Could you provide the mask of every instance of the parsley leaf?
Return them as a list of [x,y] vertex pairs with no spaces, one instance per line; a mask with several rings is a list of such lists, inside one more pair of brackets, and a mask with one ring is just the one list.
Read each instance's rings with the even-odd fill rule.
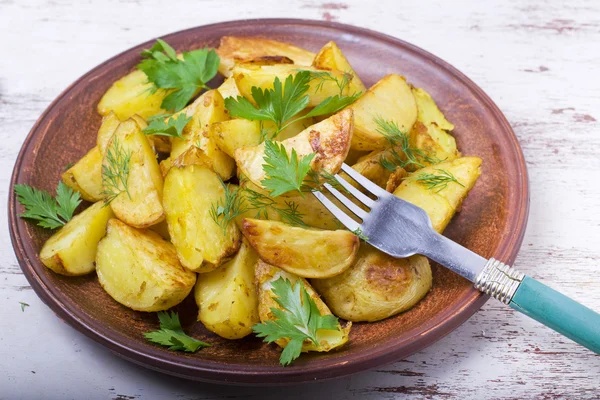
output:
[[289,340],[280,357],[280,363],[284,366],[288,365],[300,356],[303,342],[307,339],[318,346],[317,331],[322,329],[327,330],[339,330],[339,321],[334,315],[321,315],[316,303],[310,296],[301,281],[293,283],[281,277],[272,283],[272,291],[275,296],[274,299],[281,308],[270,308],[276,319],[255,325],[251,327],[258,337],[262,337],[266,342],[270,343],[283,338],[288,338]]
[[320,103],[308,113],[302,118],[305,118],[335,113],[343,109],[354,102],[361,94],[360,92],[351,96],[343,96],[337,95],[327,98]]
[[261,181],[262,186],[269,191],[271,196],[275,197],[287,192],[295,190],[300,192],[305,178],[311,169],[310,164],[316,153],[312,153],[303,157],[299,161],[295,148],[289,157],[284,145],[268,139],[264,142],[265,148],[264,164],[262,166],[267,177]]
[[25,212],[19,217],[37,220],[39,226],[50,229],[55,229],[64,225],[71,219],[76,208],[81,203],[80,194],[75,192],[61,181],[58,185],[56,198],[53,198],[48,192],[34,188],[25,184],[18,184],[14,185],[14,190],[17,196],[17,200],[25,207]]
[[207,48],[182,53],[181,60],[177,55],[174,49],[162,40],[158,39],[151,49],[145,50],[140,54],[146,58],[136,66],[146,74],[149,82],[153,84],[153,91],[162,89],[171,91],[162,101],[161,109],[178,111],[184,108],[191,99],[203,88],[208,89],[206,83],[216,75],[219,62],[219,58],[215,51]]
[[169,118],[166,123],[164,118],[153,118],[149,121],[149,125],[142,131],[147,135],[158,135],[175,137],[183,140],[183,131],[186,125],[191,121],[192,117],[187,117],[183,111],[175,117],[173,116]]
[[160,329],[155,331],[144,333],[144,337],[151,342],[166,346],[171,350],[190,352],[195,352],[201,348],[211,346],[208,343],[198,340],[187,335],[183,330],[180,323],[178,315],[175,311],[170,313],[162,311],[157,313],[160,323]]

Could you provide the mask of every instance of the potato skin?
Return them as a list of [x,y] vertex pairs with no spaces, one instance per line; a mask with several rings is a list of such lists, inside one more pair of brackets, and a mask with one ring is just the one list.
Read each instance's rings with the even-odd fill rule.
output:
[[[144,228],[156,224],[164,219],[164,211],[161,203],[163,188],[163,181],[152,145],[135,120],[130,119],[121,123],[113,135],[108,145],[107,152],[117,140],[123,151],[132,153],[129,165],[129,174],[127,182],[128,193],[122,192],[109,203],[116,216],[121,220],[131,226],[139,228]],[[110,165],[105,153],[103,165]],[[106,185],[103,181],[104,189],[111,190]]]
[[199,308],[198,321],[202,322],[206,328],[224,338],[229,339],[240,339],[252,333],[252,326],[260,322],[258,311],[258,297],[254,282],[254,271],[258,258],[257,254],[245,239],[235,257],[217,269],[211,272],[199,274],[195,288],[195,299]]
[[108,224],[106,237],[100,241],[96,258],[96,266],[99,282],[106,292],[115,300],[121,304],[134,310],[149,312],[166,310],[180,303],[191,292],[196,280],[196,274],[182,267],[179,262],[173,245],[163,239],[157,233],[147,230],[140,230],[130,227],[116,219],[110,219]]
[[171,92],[166,90],[159,90],[154,93],[151,93],[152,84],[148,82],[146,74],[140,70],[134,70],[118,80],[107,90],[98,104],[97,109],[98,113],[103,116],[109,114],[112,110],[120,120],[125,120],[138,113],[144,119],[157,114],[166,113],[166,111],[161,108],[162,100]]
[[102,164],[103,156],[98,146],[93,148],[75,164],[62,174],[62,181],[74,190],[79,192],[84,200],[91,202],[96,202],[101,200],[105,197],[102,186]]
[[357,236],[346,230],[339,230],[331,231],[307,229],[292,226],[281,222],[247,218],[242,221],[242,230],[244,235],[257,252],[260,258],[267,263],[304,278],[325,278],[338,275],[351,266],[354,261],[359,247],[359,240]]
[[216,174],[210,169],[205,166],[193,165],[188,165],[181,167],[172,167],[165,180],[163,201],[170,237],[175,247],[180,261],[183,266],[195,272],[208,272],[214,270],[224,261],[236,253],[241,243],[241,235],[235,223],[229,223],[224,235],[222,228],[216,224],[210,215],[211,207],[218,202],[222,202],[225,192],[221,182]]
[[401,259],[391,257],[363,242],[356,261],[351,267],[341,274],[327,279],[314,279],[310,281],[317,292],[323,296],[326,303],[335,315],[354,322],[363,321],[371,322],[381,320],[411,308],[428,293],[432,284],[432,276],[430,266],[426,257],[419,255]]
[[[281,143],[290,154],[294,148],[299,159],[311,153],[317,153],[311,163],[311,169],[318,171],[322,169],[333,174],[337,173],[348,153],[353,130],[353,114],[351,110],[344,110],[318,123],[307,128],[294,137],[281,141]],[[235,151],[235,159],[240,173],[242,174],[256,185],[262,187],[261,181],[266,177],[263,169],[265,144],[261,142],[258,146],[240,148]]]
[[101,154],[104,155],[105,152],[111,138],[121,122],[113,111],[111,111],[103,117],[101,125],[98,131],[97,138],[97,146]]
[[402,132],[409,132],[417,119],[417,107],[410,88],[404,77],[392,73],[383,78],[374,85],[348,108],[354,110],[355,128],[352,140],[352,148],[358,150],[370,150],[383,149],[389,145],[387,139],[378,132],[379,128],[375,120],[378,116],[384,120],[396,122]]
[[88,274],[94,271],[97,247],[98,243],[105,234],[107,221],[114,216],[110,207],[104,206],[103,202],[97,202],[79,214],[74,216],[68,223],[48,239],[40,251],[40,259],[45,266],[62,275],[75,276]]
[[[274,308],[281,308],[274,299],[274,295],[272,291],[272,283],[280,278],[286,279],[293,283],[299,281],[303,283],[304,287],[311,298],[315,303],[321,315],[332,315],[331,311],[319,296],[306,279],[302,278],[259,260],[255,272],[256,285],[258,289],[259,305],[259,314],[261,322],[275,319],[271,309]],[[317,335],[318,345],[308,341],[304,342],[302,348],[303,352],[315,351],[320,352],[326,352],[338,348],[343,345],[348,341],[350,330],[352,326],[352,322],[346,322],[338,331],[326,330],[318,330]],[[284,338],[274,342],[284,349],[289,340]]]

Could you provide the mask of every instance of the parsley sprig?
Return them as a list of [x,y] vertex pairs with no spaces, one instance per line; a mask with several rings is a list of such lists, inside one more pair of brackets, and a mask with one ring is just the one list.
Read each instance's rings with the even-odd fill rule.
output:
[[74,211],[81,202],[80,194],[74,191],[62,182],[59,182],[56,191],[56,198],[44,190],[40,190],[26,184],[18,184],[14,185],[14,190],[17,196],[17,200],[25,207],[25,212],[18,216],[38,221],[37,225],[49,229],[55,229],[64,225],[72,219]]
[[269,191],[271,196],[275,197],[290,191],[297,191],[301,192],[304,180],[311,169],[310,163],[316,155],[316,153],[309,154],[299,159],[294,148],[289,156],[284,145],[268,139],[264,142],[265,148],[265,152],[263,169],[267,177],[261,181],[262,186]]
[[161,115],[152,117],[148,119],[149,125],[141,131],[147,135],[157,135],[175,137],[183,140],[183,131],[187,124],[191,121],[192,117],[187,117],[185,113],[183,112],[175,116]]
[[437,193],[446,188],[449,183],[453,182],[465,187],[451,172],[441,169],[434,169],[440,174],[435,174],[423,172],[417,172],[415,180],[416,181],[423,185],[428,189]]
[[207,48],[182,53],[181,58],[178,57],[174,49],[160,38],[150,49],[145,50],[140,54],[145,58],[136,66],[147,75],[148,81],[153,84],[152,92],[159,90],[166,90],[170,92],[163,100],[161,106],[164,110],[178,111],[184,108],[193,97],[202,89],[208,89],[207,83],[216,75],[219,62],[219,58],[215,51]]
[[306,108],[309,103],[308,93],[312,76],[312,71],[301,70],[294,75],[289,75],[282,84],[278,77],[274,78],[273,88],[264,90],[255,86],[251,88],[251,95],[257,106],[256,107],[247,99],[242,96],[235,98],[231,97],[225,98],[225,105],[231,116],[244,118],[249,120],[272,121],[277,129],[272,134],[272,138],[276,137],[280,132],[293,123],[306,118],[334,113],[346,107],[356,100],[360,94],[349,96],[337,95],[329,97],[324,100],[309,112],[304,115],[294,119],[293,117]]
[[144,337],[151,342],[166,346],[171,350],[190,352],[195,352],[201,348],[211,346],[208,343],[198,340],[187,335],[183,330],[181,326],[178,314],[175,311],[170,313],[163,311],[157,313],[160,323],[160,329],[155,331],[144,333]]
[[272,291],[275,297],[273,298],[281,308],[271,308],[271,312],[275,316],[275,320],[270,320],[256,325],[252,328],[258,337],[264,338],[264,341],[270,343],[283,338],[289,339],[280,357],[280,363],[284,366],[288,365],[300,356],[303,343],[307,340],[318,346],[319,342],[317,335],[319,330],[339,330],[339,320],[333,315],[321,315],[315,302],[308,293],[302,282],[293,283],[281,277],[272,283]]

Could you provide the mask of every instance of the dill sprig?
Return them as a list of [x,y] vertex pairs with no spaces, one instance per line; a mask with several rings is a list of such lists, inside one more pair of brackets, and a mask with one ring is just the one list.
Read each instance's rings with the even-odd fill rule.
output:
[[299,205],[292,201],[285,201],[286,207],[280,207],[275,199],[247,187],[243,187],[244,198],[249,203],[245,206],[247,211],[252,211],[256,210],[256,217],[268,219],[268,211],[271,210],[279,215],[283,222],[296,226],[306,227],[307,226],[302,219],[304,215],[298,209]]
[[360,227],[355,230],[351,232],[361,239],[365,241],[368,241],[369,239],[366,235],[365,236],[363,232]]
[[327,71],[309,71],[310,73],[311,80],[315,80],[318,82],[315,88],[315,93],[319,92],[322,89],[325,82],[330,81],[334,82],[338,88],[340,96],[344,95],[344,90],[349,86],[350,82],[354,77],[352,73],[346,72],[343,73],[341,78],[334,75]]
[[311,169],[307,174],[304,180],[302,191],[308,192],[319,191],[323,191],[324,187],[325,182],[341,192],[346,193],[348,192],[345,187],[341,185],[334,175],[329,172],[325,170],[316,171]]
[[387,139],[391,146],[388,153],[389,158],[385,156],[380,159],[380,164],[386,169],[393,172],[397,167],[408,168],[406,167],[422,168],[429,164],[436,164],[442,161],[437,158],[430,155],[421,149],[411,146],[409,137],[407,133],[401,131],[396,122],[384,120],[381,116],[377,116],[374,120],[378,126],[378,132]]
[[102,167],[102,184],[103,188],[102,193],[105,197],[104,201],[106,205],[110,204],[114,199],[124,192],[131,198],[128,188],[128,180],[130,171],[131,151],[126,151],[121,145],[117,137],[114,137],[106,151],[106,160]]
[[239,188],[231,190],[231,185],[223,182],[219,176],[219,179],[225,191],[225,197],[214,204],[211,205],[210,216],[217,225],[222,228],[224,236],[226,234],[227,228],[231,222],[240,215],[246,212],[242,199],[239,195]]
[[464,187],[464,185],[450,172],[446,170],[438,169],[434,169],[440,173],[438,175],[430,173],[423,172],[417,173],[415,180],[429,189],[437,193],[446,188],[450,182],[454,182]]

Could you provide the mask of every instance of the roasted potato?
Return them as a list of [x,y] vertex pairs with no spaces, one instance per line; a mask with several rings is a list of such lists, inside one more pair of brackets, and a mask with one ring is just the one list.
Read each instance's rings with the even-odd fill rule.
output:
[[323,298],[334,314],[341,318],[356,322],[361,321],[379,321],[406,310],[412,307],[427,294],[432,284],[432,275],[429,263],[426,257],[419,255],[412,256],[408,258],[394,258],[374,248],[363,242],[355,263],[343,273],[332,278],[311,280],[315,289]]
[[254,272],[258,259],[257,254],[247,241],[243,240],[239,251],[234,258],[226,263],[216,270],[207,273],[199,274],[195,289],[195,299],[199,309],[198,320],[202,322],[207,329],[227,339],[240,339],[252,333],[252,326],[260,322],[258,311],[258,297],[254,282]]
[[219,47],[216,51],[220,58],[219,71],[222,75],[229,77],[232,69],[236,63],[272,56],[281,56],[292,60],[297,65],[309,66],[315,57],[314,53],[287,43],[259,38],[227,36],[221,38]]
[[232,77],[228,77],[230,78],[226,78],[219,88],[217,88],[223,99],[225,99],[229,97],[231,97],[235,98],[241,95],[239,91],[235,82],[235,79]]
[[[411,131],[409,142],[411,147],[421,150],[430,159],[436,161],[451,161],[461,156],[460,152],[458,151],[454,137],[441,129],[434,124],[425,125],[418,120]],[[422,159],[421,163],[427,166],[432,164],[426,159]],[[409,169],[417,169],[412,164]]]
[[40,259],[44,265],[59,274],[73,276],[87,274],[94,271],[97,247],[100,240],[105,234],[107,222],[113,215],[111,208],[104,206],[103,202],[98,202],[72,218],[68,223],[48,239],[40,251]]
[[354,110],[355,124],[354,133],[352,139],[352,148],[358,150],[368,150],[383,149],[389,146],[389,142],[379,131],[379,127],[376,121],[380,119],[396,123],[401,131],[409,133],[417,118],[417,107],[410,88],[403,76],[391,74],[386,76],[374,85],[348,108]]
[[[290,154],[294,148],[299,159],[311,153],[317,153],[311,163],[311,168],[318,171],[322,169],[333,174],[337,173],[348,153],[353,130],[353,115],[351,110],[344,110],[323,121],[311,126],[292,138],[284,140],[281,143]],[[262,166],[264,162],[264,143],[257,146],[240,148],[235,151],[235,158],[239,171],[256,185],[261,186],[261,181],[266,177]]]
[[74,190],[79,192],[84,200],[91,202],[95,202],[101,200],[105,197],[102,186],[102,164],[103,156],[98,146],[91,150],[75,164],[62,174],[62,181]]
[[[258,290],[259,306],[259,314],[261,322],[276,319],[271,310],[273,308],[281,308],[274,299],[274,295],[272,291],[272,283],[280,278],[286,279],[293,283],[300,281],[313,301],[314,301],[321,315],[328,315],[332,314],[327,306],[311,286],[306,279],[298,277],[292,274],[259,260],[255,273]],[[322,352],[326,352],[332,350],[341,346],[347,342],[352,323],[348,322],[343,326],[340,325],[340,330],[321,330],[317,331],[317,339],[320,345],[316,345],[311,342],[305,342],[302,347],[303,352],[313,351]],[[275,342],[283,349],[289,341],[286,337]]]
[[[426,211],[430,218],[434,229],[441,234],[455,213],[460,207],[464,199],[475,184],[480,174],[481,159],[477,157],[463,157],[452,161],[437,164],[414,172],[400,184],[394,192],[395,196],[421,207]],[[422,180],[425,174],[430,174],[438,176],[449,172],[458,182],[449,181],[445,187],[427,187],[426,182]]]
[[447,131],[451,131],[454,129],[454,125],[448,121],[440,110],[431,96],[424,89],[418,88],[412,88],[412,92],[418,109],[418,119],[425,125],[435,124],[439,128]]
[[325,278],[337,275],[347,269],[355,260],[359,245],[359,237],[346,230],[337,230],[333,231],[308,229],[292,226],[281,222],[247,218],[242,221],[242,232],[262,260],[267,263],[304,278]]
[[[308,107],[314,107],[327,98],[333,96],[340,94],[340,88],[337,82],[341,83],[345,76],[347,77],[344,72],[335,70],[325,71],[318,70],[313,67],[300,67],[296,65],[283,64],[262,66],[249,63],[236,64],[232,71],[237,86],[240,93],[251,102],[255,103],[251,95],[252,87],[257,87],[264,90],[268,89],[272,89],[275,78],[279,78],[283,85],[286,78],[291,75],[293,76],[303,70],[327,75],[327,79],[318,76],[311,79],[309,84],[310,88],[307,93],[309,100]],[[344,96],[350,94],[350,85],[346,85],[342,93]]]
[[[153,148],[145,134],[141,132],[139,125],[132,118],[121,123],[111,138],[103,160],[103,168],[120,177],[127,176],[126,183],[119,178],[116,182],[108,178],[107,174],[103,174],[103,190],[107,196],[114,197],[110,202],[111,207],[118,218],[129,225],[139,228],[143,228],[157,223],[164,219],[164,211],[161,203],[163,188],[163,181]],[[128,154],[130,158],[126,164],[129,172],[125,175],[120,164],[125,163]],[[118,161],[120,156],[121,162]]]
[[117,116],[113,111],[111,111],[103,117],[102,122],[97,135],[97,146],[99,149],[101,155],[104,155],[108,144],[114,133],[121,122]]
[[386,191],[393,193],[396,189],[402,182],[404,178],[408,175],[407,171],[400,167],[399,167],[392,173],[391,173],[385,186]]
[[366,88],[340,49],[335,42],[330,41],[320,50],[313,61],[312,66],[321,70],[336,70],[344,72],[350,75],[349,84],[349,94],[360,93],[366,93]]
[[138,113],[141,117],[145,118],[167,112],[161,108],[162,100],[171,92],[167,90],[158,90],[152,93],[153,85],[148,82],[146,74],[140,70],[135,70],[113,83],[113,84],[103,96],[97,107],[99,114],[106,115],[113,111],[120,120],[125,120]]
[[166,215],[171,240],[177,250],[177,254],[182,265],[192,271],[199,272],[208,272],[214,270],[224,261],[235,254],[241,245],[241,237],[238,227],[233,223],[229,223],[225,231],[211,218],[211,208],[224,199],[225,190],[218,176],[210,169],[205,166],[192,165],[171,168],[165,179],[163,203]]
[[235,164],[232,158],[218,148],[214,140],[209,137],[209,128],[211,124],[227,120],[229,117],[227,111],[225,110],[223,96],[216,90],[211,90],[204,93],[183,111],[187,116],[192,118],[183,131],[184,140],[176,138],[172,140],[172,146],[170,157],[161,162],[161,170],[164,176],[165,176],[177,158],[190,149],[194,147],[200,148],[206,157],[202,157],[201,164],[205,164],[206,160],[210,161],[211,168],[224,180],[229,180],[234,174]]
[[182,267],[178,260],[174,246],[154,232],[147,230],[140,230],[130,227],[116,219],[110,219],[108,224],[106,237],[99,242],[96,258],[96,268],[99,282],[106,292],[115,300],[121,304],[134,310],[150,312],[166,310],[180,303],[191,292],[196,280],[196,274]]

